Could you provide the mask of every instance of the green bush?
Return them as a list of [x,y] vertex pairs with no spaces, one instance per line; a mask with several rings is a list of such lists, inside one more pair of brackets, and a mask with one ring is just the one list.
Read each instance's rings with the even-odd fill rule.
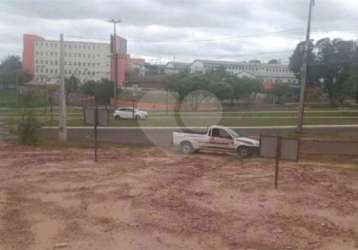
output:
[[41,124],[38,119],[34,116],[30,114],[25,117],[24,118],[24,119],[19,122],[17,129],[18,142],[21,144],[26,145],[34,145],[38,144],[40,138],[40,134]]

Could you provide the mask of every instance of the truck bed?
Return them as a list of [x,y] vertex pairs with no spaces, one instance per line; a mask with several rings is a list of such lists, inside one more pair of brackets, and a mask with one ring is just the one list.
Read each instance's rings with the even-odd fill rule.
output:
[[177,133],[195,134],[202,135],[203,135],[207,134],[207,130],[197,130],[187,129],[183,129],[185,130],[177,131]]

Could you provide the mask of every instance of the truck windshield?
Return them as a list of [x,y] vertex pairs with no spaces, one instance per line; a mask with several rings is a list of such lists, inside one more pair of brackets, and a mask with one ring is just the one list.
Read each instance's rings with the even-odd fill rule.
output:
[[234,138],[242,137],[246,135],[242,135],[244,134],[240,131],[240,133],[238,133],[232,129],[231,128],[227,128],[227,132]]

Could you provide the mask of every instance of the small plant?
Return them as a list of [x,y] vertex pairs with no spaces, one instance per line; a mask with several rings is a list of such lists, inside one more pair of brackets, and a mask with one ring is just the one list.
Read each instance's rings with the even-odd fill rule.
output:
[[40,134],[41,124],[35,116],[31,114],[30,114],[26,116],[19,122],[17,129],[17,133],[18,141],[20,144],[27,145],[34,145],[38,144],[40,138]]

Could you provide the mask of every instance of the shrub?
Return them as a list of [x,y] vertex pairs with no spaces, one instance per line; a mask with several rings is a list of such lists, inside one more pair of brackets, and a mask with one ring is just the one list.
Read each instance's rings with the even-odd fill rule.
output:
[[34,145],[38,144],[40,137],[40,133],[41,125],[37,118],[31,114],[24,117],[24,119],[19,122],[17,129],[18,142],[21,144],[26,145]]

